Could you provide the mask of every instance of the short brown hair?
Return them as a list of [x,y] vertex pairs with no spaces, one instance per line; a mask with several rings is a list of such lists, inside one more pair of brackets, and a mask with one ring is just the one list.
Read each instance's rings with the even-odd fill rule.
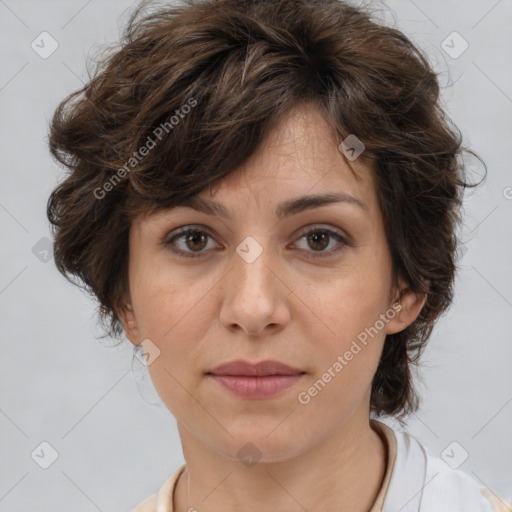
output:
[[419,407],[409,371],[431,334],[435,321],[451,305],[456,264],[456,229],[463,197],[459,187],[469,187],[464,178],[462,135],[440,107],[438,79],[425,57],[402,32],[373,20],[372,13],[337,0],[187,0],[178,5],[161,6],[150,11],[143,3],[130,16],[120,47],[99,61],[95,74],[84,87],[65,98],[56,110],[50,126],[49,146],[52,154],[70,173],[49,197],[47,211],[55,239],[54,256],[58,270],[74,283],[87,289],[99,302],[99,317],[111,337],[119,338],[123,332],[117,313],[123,309],[128,290],[128,237],[131,217],[180,205],[210,185],[226,177],[246,162],[275,123],[295,106],[311,101],[320,109],[339,141],[354,133],[365,145],[363,157],[373,160],[381,207],[392,257],[394,279],[401,275],[415,293],[427,294],[427,300],[417,319],[405,329],[386,338],[380,364],[372,382],[371,408],[374,413],[404,416]]

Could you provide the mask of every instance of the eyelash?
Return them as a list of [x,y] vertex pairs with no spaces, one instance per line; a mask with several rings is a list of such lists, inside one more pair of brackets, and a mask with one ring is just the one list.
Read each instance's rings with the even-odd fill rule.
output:
[[[350,245],[344,237],[338,232],[330,229],[313,226],[305,231],[301,232],[297,241],[313,233],[320,233],[325,234],[339,242],[341,246],[336,249],[327,252],[323,251],[305,251],[308,252],[313,252],[315,256],[306,255],[305,258],[326,258],[331,257],[344,249],[345,247]],[[179,256],[187,258],[196,258],[201,257],[204,251],[199,251],[196,253],[184,251],[175,247],[173,244],[177,240],[185,235],[189,235],[195,233],[202,233],[213,239],[213,238],[205,229],[189,227],[179,231],[170,238],[166,239],[162,242],[163,245],[168,247],[171,251]]]

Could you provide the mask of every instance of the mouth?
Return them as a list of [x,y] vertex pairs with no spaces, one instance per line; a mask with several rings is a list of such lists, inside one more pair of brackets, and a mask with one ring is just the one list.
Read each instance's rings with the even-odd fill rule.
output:
[[305,372],[275,360],[267,360],[256,363],[252,363],[241,360],[237,360],[219,365],[208,373],[219,376],[238,376],[263,377],[279,375],[280,376],[288,376],[297,375]]
[[263,399],[272,397],[282,392],[300,380],[306,372],[279,362],[271,360],[262,361],[255,364],[240,360],[230,362],[221,365],[205,374],[223,386],[223,388],[240,397],[246,399]]

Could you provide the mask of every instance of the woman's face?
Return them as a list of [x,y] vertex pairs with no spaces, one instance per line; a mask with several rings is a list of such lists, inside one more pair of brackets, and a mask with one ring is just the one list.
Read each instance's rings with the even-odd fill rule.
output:
[[[226,216],[182,206],[152,216],[135,218],[130,231],[129,254],[130,301],[134,311],[122,318],[126,333],[133,343],[143,342],[154,387],[187,436],[228,457],[240,457],[239,450],[250,441],[265,460],[283,460],[306,451],[347,426],[368,424],[370,389],[386,335],[404,328],[392,306],[398,296],[392,288],[391,260],[372,171],[357,158],[352,164],[360,179],[353,176],[320,112],[307,105],[290,114],[237,174],[230,175],[214,190],[205,190],[199,195],[204,205],[219,204]],[[271,360],[293,367],[292,376],[267,368],[275,377],[249,377],[236,370],[211,374],[219,365],[237,360],[254,363]],[[328,195],[354,199],[313,201],[306,198]],[[196,231],[188,236],[178,233],[188,227]]]

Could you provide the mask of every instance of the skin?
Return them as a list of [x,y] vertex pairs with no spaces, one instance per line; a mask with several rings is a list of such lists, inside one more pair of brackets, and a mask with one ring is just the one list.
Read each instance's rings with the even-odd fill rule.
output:
[[[193,506],[198,512],[243,511],[324,512],[335,510],[362,512],[371,509],[385,474],[386,450],[383,441],[370,424],[370,388],[386,335],[401,331],[417,317],[427,297],[414,294],[401,280],[393,281],[390,254],[372,168],[360,157],[352,162],[353,174],[322,114],[312,105],[301,105],[286,116],[242,168],[199,196],[220,202],[233,214],[230,219],[210,215],[182,206],[150,216],[142,215],[132,221],[129,238],[129,306],[119,314],[128,338],[136,345],[149,338],[161,352],[148,368],[156,390],[177,421],[186,464],[174,497],[174,511],[183,512]],[[235,359],[255,361],[274,359],[307,372],[298,383],[270,399],[246,400],[234,395],[204,374],[216,366]],[[398,300],[400,290],[402,308],[307,405],[300,404],[297,397],[319,379],[365,328],[371,327]],[[342,202],[323,205],[280,220],[273,213],[279,203],[299,196],[343,191],[365,203],[366,209]],[[209,233],[205,241],[187,243],[184,236],[173,245],[197,258],[176,255],[162,243],[181,227],[192,225]],[[249,264],[235,250],[248,235],[254,238],[262,249],[261,255]],[[345,246],[332,237],[316,243],[303,234],[310,229],[332,229],[351,241]],[[248,441],[257,447],[262,459],[248,467],[236,455]]]

